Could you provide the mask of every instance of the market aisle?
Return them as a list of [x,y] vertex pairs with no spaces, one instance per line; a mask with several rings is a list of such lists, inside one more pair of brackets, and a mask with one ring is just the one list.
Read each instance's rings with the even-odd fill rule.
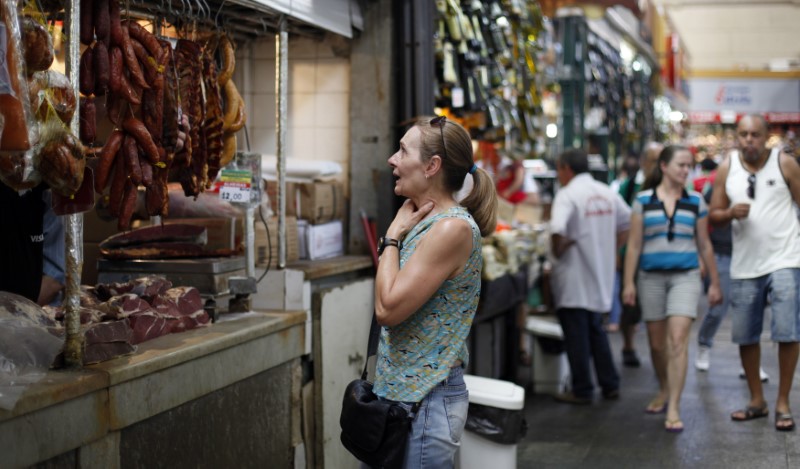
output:
[[[701,373],[694,369],[694,359],[697,349],[696,339],[700,321],[695,321],[690,339],[689,366],[682,402],[682,416],[686,430],[680,434],[669,434],[663,428],[664,415],[649,415],[642,412],[656,390],[656,380],[649,362],[646,334],[641,325],[637,335],[637,349],[644,361],[641,368],[620,368],[622,378],[621,399],[617,401],[596,400],[592,406],[579,406],[557,403],[548,395],[532,395],[528,389],[525,411],[529,428],[527,436],[518,446],[518,468],[668,468],[691,467],[714,468],[794,468],[800,466],[800,440],[798,432],[781,433],[774,430],[774,402],[777,390],[777,346],[762,338],[762,365],[771,378],[765,385],[765,393],[770,409],[770,418],[743,422],[732,422],[728,414],[747,403],[748,395],[745,382],[738,377],[739,367],[738,348],[730,342],[730,321],[727,317],[717,336],[709,372]],[[800,413],[800,377],[796,373],[792,395],[793,408],[796,418]],[[609,336],[617,362],[620,367],[621,334],[615,333]]]

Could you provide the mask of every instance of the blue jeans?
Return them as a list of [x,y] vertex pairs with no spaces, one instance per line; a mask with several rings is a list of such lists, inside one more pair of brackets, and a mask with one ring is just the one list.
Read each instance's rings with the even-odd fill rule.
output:
[[605,332],[602,327],[602,321],[601,314],[584,309],[562,308],[557,310],[558,317],[563,331],[565,346],[572,376],[572,391],[576,397],[591,398],[594,388],[591,376],[591,369],[590,362],[593,361],[598,383],[605,394],[618,390],[620,380],[614,364],[608,340]]
[[436,469],[453,467],[455,454],[460,444],[468,412],[469,396],[463,377],[463,368],[459,366],[451,368],[449,377],[440,383],[424,398],[413,422],[406,452],[404,467],[408,469],[418,469],[427,468]]
[[711,348],[713,345],[713,339],[719,328],[721,323],[728,311],[730,303],[730,284],[731,286],[730,272],[731,256],[714,253],[715,260],[719,276],[720,287],[723,299],[721,304],[710,307],[704,317],[698,333],[698,341],[699,345]]
[[759,343],[764,321],[764,310],[769,299],[772,319],[771,326],[771,339],[775,342],[800,342],[800,268],[788,268],[778,270],[767,275],[751,279],[739,279],[731,281],[731,301],[733,342],[740,345],[750,345]]

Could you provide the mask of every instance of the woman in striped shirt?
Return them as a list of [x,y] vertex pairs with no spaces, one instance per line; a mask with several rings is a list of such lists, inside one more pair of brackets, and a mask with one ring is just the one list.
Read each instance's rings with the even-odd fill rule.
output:
[[719,280],[707,228],[707,206],[701,194],[684,189],[694,158],[687,148],[679,146],[668,146],[660,153],[657,167],[645,182],[644,191],[638,193],[632,207],[631,225],[626,256],[623,298],[624,303],[634,305],[638,291],[644,320],[647,327],[653,365],[660,384],[659,392],[646,408],[647,413],[666,413],[665,429],[673,433],[684,430],[680,416],[680,398],[685,382],[688,358],[688,341],[691,324],[695,317],[702,286],[698,255],[702,256],[711,281],[708,293],[709,304],[716,304],[721,301]]

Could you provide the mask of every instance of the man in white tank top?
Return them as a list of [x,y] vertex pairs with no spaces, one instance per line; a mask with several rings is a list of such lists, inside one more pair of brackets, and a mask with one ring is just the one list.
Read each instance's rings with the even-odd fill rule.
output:
[[779,388],[775,408],[775,428],[780,431],[791,431],[796,427],[790,411],[789,395],[800,349],[800,226],[792,203],[800,203],[800,167],[793,157],[776,149],[767,149],[767,122],[761,115],[749,115],[742,118],[736,128],[739,151],[735,151],[719,166],[710,206],[710,221],[716,225],[732,224],[731,288],[730,293],[733,339],[740,347],[740,354],[751,397],[746,407],[731,414],[732,420],[741,421],[768,416],[768,408],[759,376],[760,354],[760,340],[766,304],[770,304],[772,317],[771,332],[772,340],[779,343]]

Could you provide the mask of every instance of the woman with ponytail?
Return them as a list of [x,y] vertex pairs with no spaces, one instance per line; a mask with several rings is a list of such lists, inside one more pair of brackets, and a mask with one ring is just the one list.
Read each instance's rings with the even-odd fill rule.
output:
[[632,207],[631,224],[625,260],[623,286],[623,304],[634,305],[638,294],[643,319],[646,323],[653,365],[660,385],[659,392],[646,408],[647,413],[666,412],[665,429],[671,433],[684,430],[680,416],[680,399],[685,381],[688,358],[688,341],[691,324],[696,316],[697,305],[702,289],[698,257],[702,256],[711,281],[708,291],[709,304],[714,305],[721,301],[719,278],[707,228],[708,210],[702,194],[684,189],[689,172],[693,165],[693,157],[687,148],[679,146],[667,146],[660,153],[657,165],[645,181],[645,190],[637,194]]
[[[380,398],[405,403],[410,408],[419,403],[406,450],[405,468],[451,468],[467,417],[468,395],[462,372],[468,361],[466,341],[479,300],[482,263],[480,238],[493,232],[496,225],[497,196],[494,183],[488,174],[474,165],[471,139],[463,127],[441,116],[419,119],[401,139],[399,150],[387,160],[396,178],[394,191],[397,195],[407,198],[379,244],[380,257],[375,284],[376,318],[382,327],[377,357],[374,391]],[[454,197],[467,179],[471,179],[473,189],[459,202]]]

